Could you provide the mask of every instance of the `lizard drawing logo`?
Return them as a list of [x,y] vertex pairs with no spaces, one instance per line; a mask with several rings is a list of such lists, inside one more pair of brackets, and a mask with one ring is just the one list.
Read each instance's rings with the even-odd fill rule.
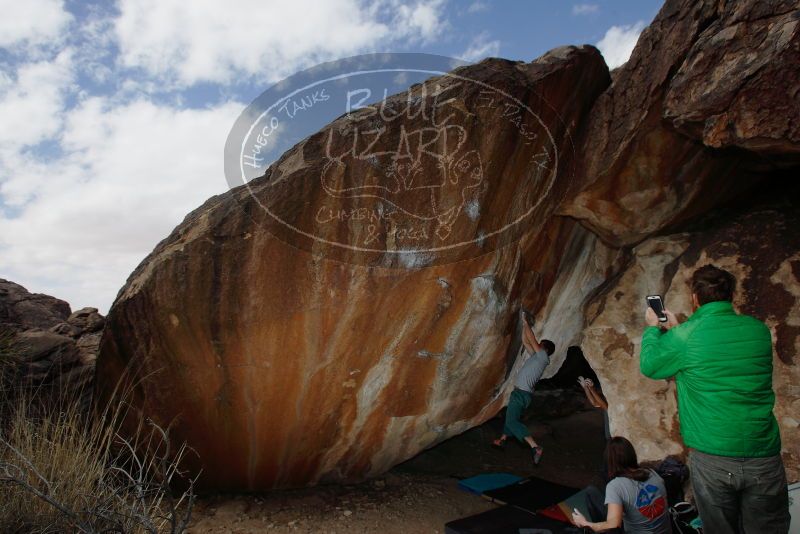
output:
[[[408,131],[403,125],[395,134],[384,125],[369,129],[354,128],[348,135],[350,140],[335,139],[337,134],[333,129],[329,132],[326,154],[327,158],[321,177],[322,186],[329,195],[339,198],[373,198],[383,200],[412,219],[421,223],[432,222],[435,227],[434,234],[443,241],[451,234],[453,226],[467,203],[478,200],[484,180],[484,172],[479,150],[467,148],[467,133],[465,127],[455,124],[427,126]],[[348,147],[344,153],[334,154],[333,146],[343,144]],[[391,150],[375,150],[379,146],[391,146]]]

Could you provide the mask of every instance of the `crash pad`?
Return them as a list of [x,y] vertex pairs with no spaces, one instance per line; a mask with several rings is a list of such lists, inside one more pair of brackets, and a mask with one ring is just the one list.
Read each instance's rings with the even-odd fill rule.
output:
[[486,473],[460,480],[458,484],[459,488],[474,494],[481,495],[485,492],[505,487],[523,480],[523,478],[509,473]]
[[512,505],[505,505],[485,512],[450,522],[445,525],[445,534],[519,534],[523,532],[541,534],[547,533],[558,534],[575,534],[582,531],[578,528],[555,520],[544,517]]
[[509,504],[533,512],[543,509],[558,503],[579,492],[579,489],[566,486],[534,477],[529,477],[513,484],[500,488],[484,492],[483,496],[491,501],[502,505]]

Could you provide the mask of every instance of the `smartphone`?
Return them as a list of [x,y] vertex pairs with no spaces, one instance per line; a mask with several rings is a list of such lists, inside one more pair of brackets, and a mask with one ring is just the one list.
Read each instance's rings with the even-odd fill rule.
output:
[[664,312],[664,306],[661,295],[648,295],[646,298],[649,307],[653,309],[657,316],[660,322],[667,322],[668,318]]

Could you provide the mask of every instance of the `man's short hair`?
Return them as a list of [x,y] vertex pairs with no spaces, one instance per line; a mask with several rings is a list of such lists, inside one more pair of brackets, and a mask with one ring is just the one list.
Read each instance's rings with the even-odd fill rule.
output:
[[553,354],[555,350],[555,345],[551,340],[545,339],[541,341],[542,348],[543,347],[544,348],[548,355],[549,356]]
[[699,304],[703,305],[710,302],[719,301],[732,301],[736,283],[735,277],[729,272],[712,265],[706,265],[696,270],[693,274],[691,282],[691,288],[693,293],[697,295]]

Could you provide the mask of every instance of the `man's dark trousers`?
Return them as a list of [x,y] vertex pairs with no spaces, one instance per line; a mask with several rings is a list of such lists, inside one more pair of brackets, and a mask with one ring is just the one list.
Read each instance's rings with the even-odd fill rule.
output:
[[788,509],[788,491],[785,471],[780,455],[762,458],[737,458],[712,455],[692,450],[689,457],[690,474],[697,507],[702,518],[704,534],[766,533],[783,534],[788,532],[790,520]]

